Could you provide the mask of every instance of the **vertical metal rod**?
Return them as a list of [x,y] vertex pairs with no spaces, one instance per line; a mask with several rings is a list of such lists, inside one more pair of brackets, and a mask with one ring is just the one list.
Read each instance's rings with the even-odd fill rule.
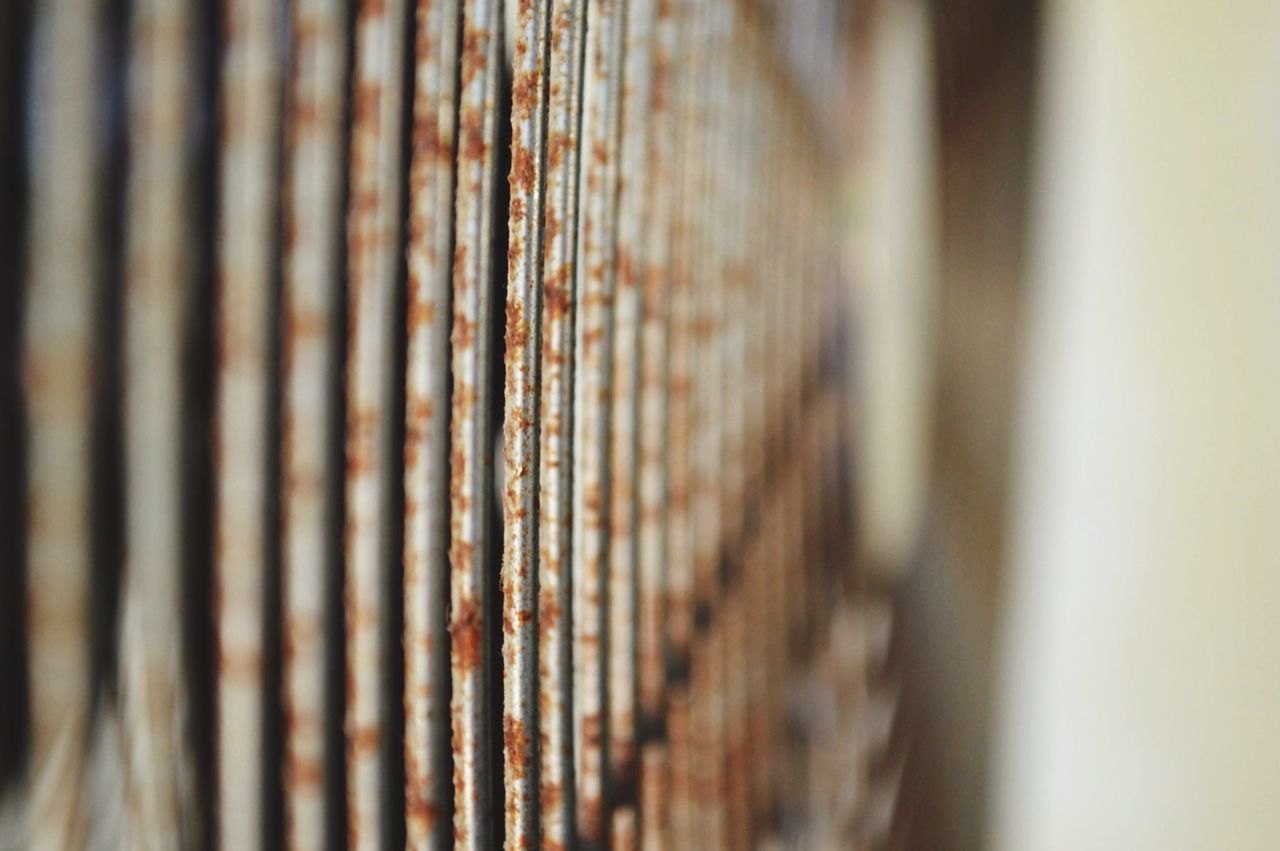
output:
[[408,209],[406,394],[404,464],[405,514],[404,552],[405,764],[406,846],[415,849],[447,848],[450,843],[451,778],[447,694],[449,673],[446,610],[448,596],[450,279],[452,239],[458,0],[417,0]]
[[485,635],[491,612],[486,586],[491,544],[488,531],[493,464],[489,432],[492,286],[491,245],[497,126],[497,87],[501,72],[502,8],[498,0],[468,0],[464,12],[456,196],[452,347],[453,392],[451,430],[451,564],[450,613],[454,779],[454,840],[457,848],[490,850],[493,821],[490,781],[492,761],[486,724],[490,690],[488,667],[494,651]]
[[637,814],[635,808],[629,805],[622,805],[612,811],[610,831],[611,847],[612,851],[639,851],[639,828]]
[[182,536],[182,371],[186,314],[193,271],[190,256],[192,202],[191,147],[187,136],[194,90],[191,62],[193,5],[187,2],[139,0],[131,8],[129,91],[129,169],[126,192],[123,415],[126,540],[120,631],[120,704],[125,752],[128,812],[123,841],[125,847],[179,847],[186,834],[189,790],[189,754],[182,722],[186,712],[179,618],[183,559]]
[[695,345],[694,282],[692,234],[695,226],[692,215],[696,199],[697,103],[695,96],[700,78],[699,52],[702,46],[699,7],[688,0],[678,1],[681,21],[675,90],[678,103],[675,122],[677,175],[673,181],[676,198],[672,215],[669,341],[667,503],[668,516],[667,605],[667,641],[677,660],[687,656],[693,630],[694,529],[692,511],[692,405]]
[[539,454],[538,680],[540,731],[540,792],[542,844],[549,851],[569,847],[573,824],[574,800],[570,569],[571,523],[573,365],[576,301],[577,192],[579,168],[579,124],[586,11],[585,0],[553,0],[550,42],[545,215],[542,276],[543,296]]
[[610,389],[610,337],[614,307],[614,277],[620,93],[623,66],[620,47],[625,17],[624,0],[589,0],[583,98],[581,184],[578,256],[578,323],[575,346],[574,479],[573,497],[574,687],[575,756],[578,786],[577,830],[585,842],[599,844],[606,840],[605,788],[606,678],[604,649],[606,596],[608,447]]
[[668,788],[668,751],[665,745],[653,742],[642,745],[640,765],[639,804],[641,827],[641,847],[646,851],[659,851],[668,846],[668,815],[669,809]]
[[503,453],[504,472],[503,513],[504,540],[502,572],[503,676],[503,734],[505,785],[505,847],[512,850],[536,847],[538,839],[537,718],[537,485],[539,434],[539,366],[542,300],[542,270],[548,40],[549,0],[535,0],[521,4],[517,12],[513,77],[507,302],[506,306]]
[[694,781],[692,757],[693,745],[689,688],[683,683],[669,687],[667,707],[667,786],[669,809],[667,839],[672,849],[696,848]]
[[262,845],[263,712],[264,594],[266,586],[270,352],[269,332],[275,327],[272,300],[279,124],[277,35],[279,26],[273,6],[241,0],[225,0],[227,22],[220,80],[222,141],[218,221],[218,362],[216,450],[215,567],[219,671],[218,737],[219,837],[226,847],[252,849]]
[[648,191],[649,115],[653,46],[653,0],[629,0],[626,12],[618,198],[615,313],[613,334],[610,444],[610,533],[608,586],[608,698],[609,762],[612,775],[620,784],[633,780],[635,748],[638,480],[638,431],[642,290],[648,219]]
[[79,846],[86,841],[83,795],[84,758],[89,708],[89,610],[91,551],[91,392],[95,309],[100,287],[100,241],[97,233],[100,177],[94,129],[95,89],[99,76],[95,39],[100,11],[95,0],[70,3],[41,2],[35,10],[34,97],[27,302],[22,357],[27,406],[26,436],[30,455],[27,492],[27,595],[31,694],[30,817],[28,838],[33,849],[58,849]]
[[293,850],[322,847],[325,824],[325,778],[336,767],[326,764],[326,594],[329,573],[339,567],[329,548],[335,516],[333,496],[337,479],[330,468],[334,442],[333,415],[338,403],[332,380],[337,354],[339,279],[342,183],[344,92],[346,88],[346,14],[337,0],[295,0],[293,8],[294,43],[287,98],[283,319],[282,505],[284,656],[286,844]]
[[664,624],[667,563],[667,493],[668,328],[670,281],[670,247],[675,192],[672,183],[676,175],[673,103],[677,93],[674,86],[678,26],[673,0],[657,0],[653,41],[654,54],[651,86],[646,243],[642,252],[644,280],[641,304],[640,399],[638,446],[639,471],[638,546],[638,699],[640,711],[651,722],[662,715],[665,683]]
[[402,123],[407,18],[405,0],[363,0],[356,19],[351,152],[351,182],[348,227],[348,334],[346,452],[346,608],[348,704],[345,726],[348,768],[348,840],[353,849],[380,848],[390,805],[383,751],[394,732],[386,728],[385,715],[389,695],[384,694],[388,573],[396,559],[387,513],[393,488],[401,484],[394,472],[400,460],[393,444],[395,380],[393,369],[401,221]]

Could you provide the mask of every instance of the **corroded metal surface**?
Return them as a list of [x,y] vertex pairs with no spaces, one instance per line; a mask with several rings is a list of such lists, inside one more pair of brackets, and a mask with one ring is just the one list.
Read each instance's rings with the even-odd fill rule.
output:
[[336,0],[297,0],[293,6],[294,50],[287,88],[283,262],[282,332],[282,592],[284,620],[284,661],[286,841],[293,850],[321,847],[325,828],[325,778],[337,768],[325,762],[326,700],[326,596],[330,573],[339,567],[330,546],[336,517],[334,493],[339,480],[329,465],[336,441],[333,425],[338,399],[332,376],[338,364],[340,254],[342,183],[343,114],[346,88],[346,13]]
[[29,774],[32,780],[30,843],[34,849],[77,847],[86,841],[83,796],[84,759],[90,703],[89,624],[91,549],[90,507],[91,397],[94,334],[92,321],[100,291],[101,246],[97,229],[100,178],[93,131],[94,88],[99,74],[92,44],[100,11],[98,2],[43,3],[34,22],[39,41],[34,59],[34,93],[41,107],[35,113],[31,236],[27,249],[27,296],[22,361],[27,407],[26,435],[29,447],[27,502],[27,593],[32,722]]
[[270,217],[278,200],[278,66],[275,9],[259,4],[229,0],[223,5],[228,25],[221,66],[221,162],[218,221],[218,365],[216,447],[217,460],[215,570],[219,662],[218,769],[220,813],[219,836],[225,847],[251,849],[263,844],[259,829],[262,802],[264,610],[267,565],[268,407],[270,333],[274,322],[271,277],[276,230]]
[[538,504],[539,508],[538,570],[539,764],[541,840],[548,851],[569,847],[572,833],[575,793],[573,755],[571,580],[570,569],[571,529],[573,365],[577,304],[576,269],[579,125],[587,0],[553,0],[549,50],[546,185],[543,268]]
[[393,371],[402,209],[399,181],[403,166],[401,144],[407,19],[405,0],[362,0],[355,21],[355,51],[352,79],[351,180],[347,232],[348,258],[346,400],[346,660],[347,700],[345,724],[347,771],[347,830],[351,848],[380,848],[392,804],[386,784],[385,752],[399,736],[386,728],[387,705],[393,698],[384,692],[388,573],[394,563],[389,514],[400,454],[392,446],[396,376]]
[[678,29],[673,0],[657,0],[653,25],[653,47],[647,175],[647,224],[641,266],[644,276],[640,310],[641,322],[638,431],[637,588],[637,703],[646,721],[661,717],[665,685],[664,598],[668,559],[667,518],[668,443],[667,438],[670,245],[675,188],[671,185],[678,169],[675,161],[674,84]]
[[617,235],[613,335],[609,461],[610,495],[609,499],[610,533],[607,589],[608,703],[608,761],[613,778],[621,784],[634,780],[638,582],[637,567],[639,538],[638,445],[640,354],[647,226],[649,143],[654,11],[653,0],[628,0],[626,11],[619,170]]
[[505,847],[511,850],[537,848],[539,787],[536,773],[537,681],[537,507],[539,367],[542,301],[542,270],[547,71],[549,0],[520,3],[516,18],[512,85],[512,128],[506,310],[503,446],[503,517],[504,539],[502,565],[503,744],[505,801]]
[[454,764],[454,841],[458,848],[493,848],[492,745],[489,734],[491,679],[489,665],[494,652],[486,632],[491,615],[487,575],[494,543],[488,539],[493,462],[489,435],[492,283],[490,245],[493,220],[498,88],[502,50],[502,8],[497,0],[468,0],[465,7],[462,41],[456,204],[452,344],[453,393],[451,431],[451,600],[450,621],[452,685],[452,749]]
[[[796,709],[814,692],[852,716],[869,700],[859,660],[840,649],[859,629],[849,573],[846,392],[839,363],[846,319],[837,261],[832,166],[789,54],[797,49],[783,5],[721,0],[365,0],[352,9],[334,0],[230,1],[202,16],[189,5],[140,0],[129,6],[127,168],[117,191],[95,158],[93,19],[96,2],[76,0],[70,11],[37,2],[28,270],[23,339],[29,443],[27,543],[32,671],[32,840],[45,848],[80,829],[80,780],[99,703],[106,736],[119,713],[128,847],[379,847],[599,849],[747,848],[782,834],[805,847],[798,823],[857,824],[847,797],[814,793],[866,755],[829,734],[857,735],[849,718],[825,729]],[[87,593],[95,587],[103,494],[120,491],[126,499],[117,689],[91,694]],[[102,188],[123,194],[122,331],[98,341],[96,263],[111,263]],[[118,337],[122,346],[121,483],[94,481],[111,447],[109,410],[96,419],[93,354]],[[213,601],[201,589],[202,516],[216,528]],[[191,642],[205,630],[218,651],[211,664]],[[214,444],[197,430],[215,396]]]
[[404,471],[405,528],[403,553],[405,694],[404,699],[405,814],[407,846],[414,849],[449,848],[451,796],[446,605],[448,597],[449,417],[450,252],[453,226],[454,143],[456,126],[455,75],[459,0],[418,0],[415,11],[416,26],[412,102],[411,157],[409,171],[406,321],[407,329]]
[[195,16],[192,4],[144,0],[131,9],[128,136],[131,156],[125,191],[123,436],[126,541],[120,627],[120,716],[126,763],[125,785],[129,816],[122,830],[125,846],[138,847],[147,842],[177,848],[190,826],[182,807],[190,784],[183,718],[186,711],[179,610],[183,556],[183,355],[194,272],[190,256],[194,211],[190,140],[186,134],[191,117],[195,73],[185,60],[191,49]]
[[584,70],[580,204],[574,398],[572,534],[573,582],[573,669],[574,743],[577,779],[577,830],[586,843],[605,843],[608,825],[605,809],[606,729],[605,613],[608,528],[608,438],[610,426],[610,360],[615,297],[616,216],[623,34],[625,6],[622,0],[590,0]]

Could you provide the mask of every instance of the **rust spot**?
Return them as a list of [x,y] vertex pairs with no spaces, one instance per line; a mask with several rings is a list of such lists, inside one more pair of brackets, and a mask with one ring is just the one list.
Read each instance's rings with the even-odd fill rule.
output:
[[564,158],[573,143],[573,136],[562,132],[554,132],[548,140],[547,159],[547,167],[552,170],[557,169],[561,165]]
[[350,749],[352,753],[357,754],[376,752],[380,744],[381,732],[377,726],[360,726],[350,735]]
[[529,327],[521,303],[514,300],[509,300],[506,309],[506,330],[505,334],[506,348],[509,358],[511,353],[523,350],[528,341],[529,335]]
[[525,778],[529,768],[528,762],[531,752],[530,741],[522,721],[508,714],[504,716],[503,733],[505,750],[509,761],[505,767],[515,779]]
[[486,67],[487,61],[486,53],[489,36],[487,30],[480,28],[467,28],[465,32],[462,53],[462,71],[461,84],[463,89],[469,86],[476,76]]
[[545,634],[550,634],[554,628],[560,616],[560,606],[554,590],[547,590],[540,595],[539,630]]
[[482,114],[476,111],[466,111],[462,117],[461,140],[460,148],[461,158],[483,162],[487,148],[484,130]]
[[429,830],[440,817],[440,811],[424,796],[420,794],[414,794],[409,796],[406,806],[407,814],[410,820],[419,822]]
[[464,672],[472,670],[483,661],[483,621],[475,601],[464,598],[450,628],[455,665]]
[[537,174],[532,152],[525,146],[520,144],[514,144],[512,152],[512,166],[510,180],[512,187],[531,194],[534,190]]
[[[513,80],[512,97],[513,111],[519,119],[528,119],[531,115],[536,102],[540,84],[540,74],[530,71],[519,71]],[[522,43],[521,47],[528,48]]]

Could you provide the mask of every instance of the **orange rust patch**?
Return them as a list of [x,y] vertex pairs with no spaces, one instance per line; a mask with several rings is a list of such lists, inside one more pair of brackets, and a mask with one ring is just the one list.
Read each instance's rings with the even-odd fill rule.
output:
[[475,601],[465,599],[461,604],[457,615],[450,628],[455,664],[463,671],[470,671],[483,661],[483,621]]
[[512,95],[513,109],[520,120],[529,118],[536,103],[540,80],[540,75],[535,72],[527,71],[522,71],[516,74],[513,82]]
[[510,180],[512,186],[526,193],[533,193],[537,175],[532,152],[525,145],[513,145],[512,158],[513,156]]
[[527,774],[530,751],[530,740],[526,732],[524,724],[521,720],[510,715],[505,715],[503,732],[505,749],[509,760],[505,768],[516,778],[522,778]]
[[524,348],[528,340],[529,334],[528,323],[522,307],[519,302],[509,300],[506,310],[506,327],[505,338],[508,355]]

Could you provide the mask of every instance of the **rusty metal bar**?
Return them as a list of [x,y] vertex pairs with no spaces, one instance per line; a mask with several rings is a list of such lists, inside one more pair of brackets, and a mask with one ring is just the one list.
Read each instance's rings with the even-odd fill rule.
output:
[[341,237],[343,118],[346,84],[346,14],[337,0],[296,0],[292,7],[293,55],[287,87],[282,320],[283,349],[282,470],[282,607],[284,620],[285,790],[286,843],[294,850],[321,846],[326,823],[325,780],[337,767],[326,763],[325,727],[327,722],[326,624],[329,577],[339,566],[331,551],[332,529],[338,520],[335,496],[338,479],[330,464],[337,438],[333,424],[338,402],[333,376],[338,364],[339,241]]
[[355,22],[355,54],[352,78],[351,184],[348,223],[348,350],[346,370],[346,676],[347,828],[350,847],[360,849],[381,847],[391,804],[384,761],[391,733],[386,727],[387,706],[394,697],[385,694],[387,593],[394,554],[389,513],[400,453],[392,445],[396,377],[393,372],[401,224],[400,173],[407,15],[405,0],[363,0]]
[[125,190],[123,437],[126,540],[119,634],[120,709],[128,816],[121,831],[125,847],[141,847],[148,843],[177,848],[192,827],[190,763],[182,721],[187,712],[179,615],[184,554],[182,537],[183,383],[182,363],[188,310],[195,271],[190,257],[194,214],[191,140],[187,134],[195,91],[194,73],[187,61],[192,48],[195,11],[192,3],[140,0],[131,9],[128,126],[130,158]]
[[578,252],[578,321],[575,345],[574,470],[572,509],[573,558],[574,740],[577,781],[577,830],[585,843],[606,842],[607,820],[605,793],[607,728],[605,632],[608,515],[607,507],[611,337],[615,304],[616,212],[623,40],[625,4],[620,0],[589,0],[586,36],[581,141],[583,147]]
[[667,440],[670,244],[675,193],[672,183],[676,173],[673,114],[677,19],[672,0],[657,0],[653,25],[653,46],[647,186],[647,227],[645,236],[641,309],[639,433],[637,437],[639,470],[637,642],[638,705],[646,723],[661,717],[665,687],[664,624],[668,550],[667,515],[668,444]]
[[[626,785],[634,779],[636,686],[638,517],[638,425],[643,266],[648,220],[649,111],[652,67],[654,3],[650,0],[628,0],[626,11],[619,170],[615,301],[612,360],[609,495],[610,535],[607,591],[608,633],[608,761],[613,781]],[[615,825],[614,829],[631,830],[635,828]]]
[[406,400],[404,462],[405,531],[404,535],[405,781],[406,845],[417,850],[449,847],[451,803],[450,752],[447,693],[449,672],[446,608],[448,598],[449,478],[449,409],[450,255],[452,239],[458,0],[418,0],[415,11],[416,24],[408,210]]
[[497,96],[502,50],[502,7],[496,0],[468,0],[464,8],[457,173],[452,345],[453,396],[451,430],[451,603],[449,627],[451,643],[454,786],[454,842],[460,848],[488,849],[492,847],[493,805],[489,779],[494,766],[488,732],[489,660],[493,654],[485,630],[492,614],[486,577],[492,545],[488,531],[493,464],[489,436],[492,278],[491,244],[497,127]]
[[90,520],[91,397],[94,332],[92,322],[100,292],[101,249],[96,228],[101,183],[94,128],[95,87],[99,76],[93,42],[100,10],[97,2],[44,3],[35,12],[34,86],[39,105],[33,127],[32,235],[27,242],[28,288],[22,356],[27,407],[26,437],[30,455],[27,494],[28,639],[31,650],[30,847],[51,850],[84,844],[89,827],[84,817],[83,784],[90,704],[88,636],[92,548]]
[[219,840],[227,848],[253,849],[261,846],[263,719],[264,596],[267,580],[267,511],[269,418],[270,332],[274,322],[271,281],[275,231],[271,217],[276,204],[279,111],[277,101],[279,60],[276,53],[278,23],[272,6],[231,0],[223,6],[228,23],[221,68],[221,116],[222,140],[218,222],[218,275],[219,291],[216,455],[217,459],[215,572],[218,633],[219,685],[218,721]]
[[549,52],[544,243],[542,276],[543,298],[538,486],[539,558],[538,576],[539,762],[541,841],[548,851],[570,847],[576,808],[573,735],[571,585],[570,557],[572,544],[571,515],[574,354],[577,306],[577,275],[579,132],[587,0],[553,0]]
[[549,0],[521,3],[517,13],[512,84],[512,127],[506,320],[503,446],[503,516],[504,538],[502,571],[503,677],[503,745],[505,788],[505,848],[516,850],[536,847],[538,840],[537,808],[540,796],[536,772],[537,686],[537,508],[539,365],[542,303],[542,269],[548,46]]

